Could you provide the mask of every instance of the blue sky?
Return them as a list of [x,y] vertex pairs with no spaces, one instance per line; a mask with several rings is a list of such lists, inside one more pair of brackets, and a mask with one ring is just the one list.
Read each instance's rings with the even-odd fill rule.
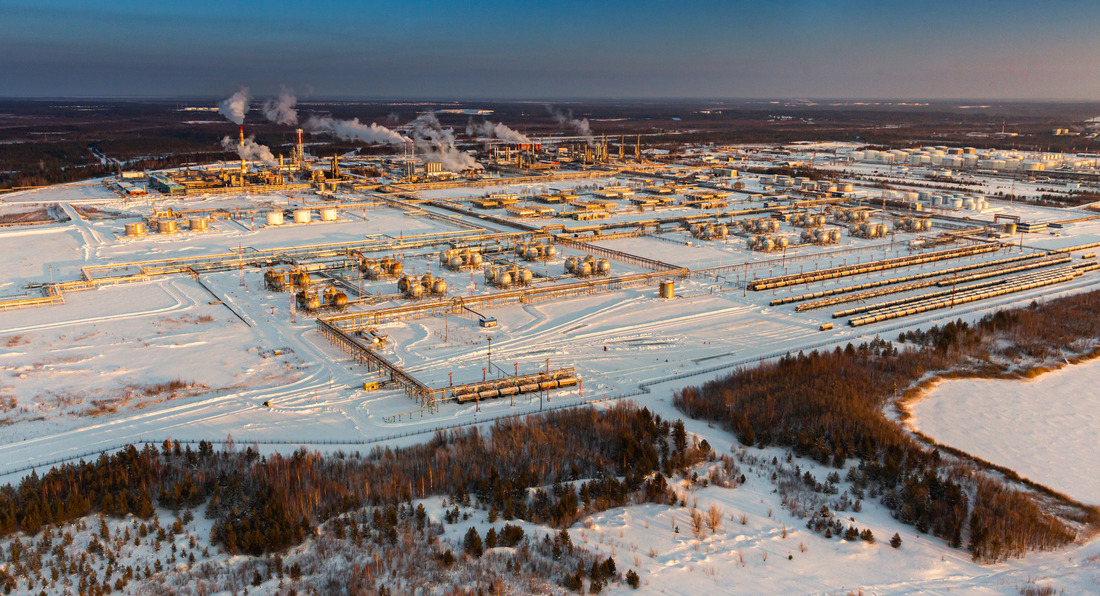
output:
[[1100,2],[879,1],[625,2],[615,0],[579,2],[297,2],[129,1],[0,0],[0,96],[221,96],[245,84],[261,95],[274,93],[280,85],[313,90],[315,97],[560,99],[567,98],[745,98],[768,97],[893,98],[958,98],[1100,100]]

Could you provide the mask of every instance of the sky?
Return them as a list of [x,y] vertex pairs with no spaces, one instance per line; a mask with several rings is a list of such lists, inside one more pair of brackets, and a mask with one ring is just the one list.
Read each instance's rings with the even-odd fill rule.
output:
[[0,0],[0,97],[218,97],[247,85],[256,95],[275,94],[282,84],[318,98],[557,99],[580,98],[803,98],[1100,100],[1100,2],[1051,0],[799,1],[654,2],[609,0],[514,2],[414,1],[266,1]]

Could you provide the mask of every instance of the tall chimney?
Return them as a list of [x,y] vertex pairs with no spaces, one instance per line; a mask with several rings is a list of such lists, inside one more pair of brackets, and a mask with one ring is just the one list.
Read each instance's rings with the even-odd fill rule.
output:
[[244,124],[240,125],[240,144],[243,148],[244,144],[244,140],[243,125]]

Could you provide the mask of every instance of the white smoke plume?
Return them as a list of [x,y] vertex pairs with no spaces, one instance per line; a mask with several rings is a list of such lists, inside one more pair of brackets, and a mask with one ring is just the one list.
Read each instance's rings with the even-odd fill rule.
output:
[[249,110],[250,93],[248,87],[241,87],[241,89],[219,104],[219,112],[229,120],[239,125],[243,125],[245,115]]
[[498,138],[512,143],[529,144],[532,142],[528,137],[510,128],[502,123],[493,123],[489,121],[484,121],[479,124],[475,123],[471,120],[466,129],[467,135],[474,136],[480,136],[492,138]]
[[439,161],[444,169],[457,172],[472,169],[480,169],[484,168],[471,155],[455,148],[454,128],[443,128],[433,112],[426,112],[410,122],[407,126],[411,132],[410,136],[413,140],[415,149],[429,160]]
[[384,126],[373,123],[368,125],[360,122],[357,118],[350,120],[340,120],[327,117],[312,116],[304,123],[304,128],[312,132],[327,132],[339,138],[346,140],[359,141],[367,143],[382,143],[400,146],[404,146],[408,139]]
[[584,137],[589,145],[595,145],[595,139],[591,131],[589,123],[587,119],[577,119],[573,118],[572,110],[561,111],[547,104],[546,109],[559,125],[568,126],[576,130],[579,135]]
[[270,165],[274,165],[278,162],[268,147],[264,145],[256,143],[253,136],[246,138],[243,145],[238,142],[240,141],[229,136],[225,136],[221,142],[222,146],[228,151],[236,151],[241,159],[248,160],[258,160]]
[[262,106],[262,111],[265,117],[270,121],[284,125],[295,125],[298,121],[298,114],[295,108],[297,101],[293,89],[289,89],[282,85],[279,94],[277,98],[265,101]]

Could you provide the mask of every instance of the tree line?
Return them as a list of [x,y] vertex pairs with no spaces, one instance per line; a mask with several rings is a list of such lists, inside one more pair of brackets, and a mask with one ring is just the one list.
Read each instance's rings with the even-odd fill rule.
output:
[[[881,338],[861,345],[787,356],[776,362],[740,370],[724,378],[677,392],[673,403],[688,416],[721,422],[747,445],[779,445],[793,449],[795,453],[841,469],[850,458],[858,461],[854,480],[861,488],[869,485],[899,520],[942,538],[958,548],[965,542],[975,559],[995,561],[1031,550],[1056,548],[1074,539],[1077,533],[1066,521],[1044,511],[1030,496],[948,459],[910,435],[900,423],[887,419],[882,411],[902,390],[919,382],[927,373],[968,370],[981,374],[995,374],[1002,369],[992,362],[1028,358],[1034,362],[1055,356],[1063,346],[1087,347],[1100,330],[1100,292],[1091,292],[985,316],[974,326],[958,320],[929,330],[903,333],[904,350]],[[1081,507],[1076,521],[1098,522],[1097,510]]]

